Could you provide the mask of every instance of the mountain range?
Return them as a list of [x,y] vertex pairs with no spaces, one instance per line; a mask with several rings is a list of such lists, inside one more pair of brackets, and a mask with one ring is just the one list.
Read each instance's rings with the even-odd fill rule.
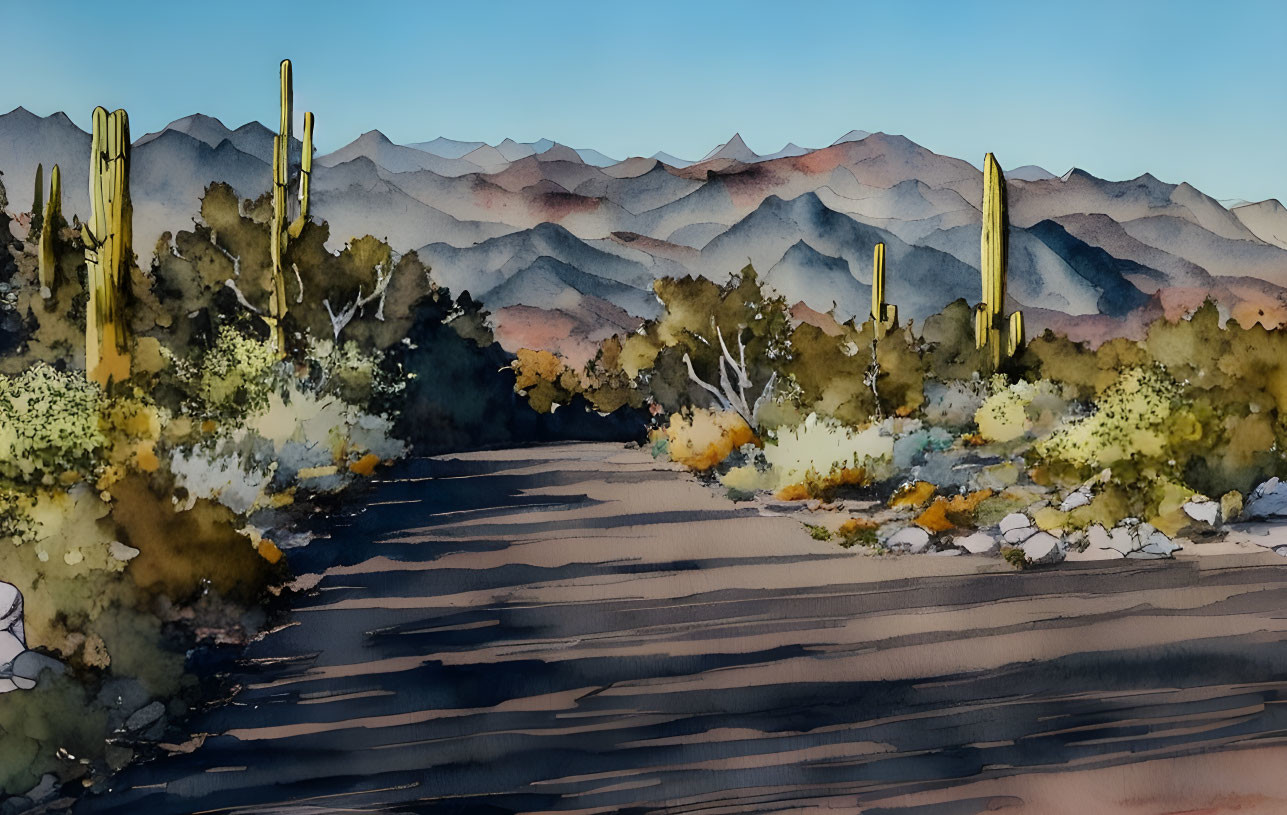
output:
[[[887,295],[904,317],[919,321],[957,297],[978,298],[982,178],[976,165],[934,153],[902,136],[854,130],[821,149],[788,144],[771,155],[756,155],[737,134],[693,162],[662,153],[618,161],[590,148],[573,148],[553,141],[485,143],[445,139],[399,145],[374,129],[314,162],[313,213],[329,222],[334,244],[368,233],[386,239],[400,252],[416,251],[452,291],[467,290],[492,310],[498,337],[511,348],[539,342],[583,362],[599,338],[632,327],[659,309],[650,284],[660,276],[694,274],[722,283],[750,261],[786,299],[845,318],[866,315],[872,245],[887,244]],[[1148,174],[1126,181],[1107,181],[1075,168],[1060,176],[1033,165],[1007,171],[1011,236],[1008,308],[1025,308],[1031,332],[1051,327],[1090,341],[1137,333],[1148,316],[1179,314],[1211,295],[1239,319],[1275,325],[1287,319],[1287,211],[1277,200],[1224,205],[1186,183],[1165,183]],[[136,139],[132,156],[136,249],[146,264],[161,233],[188,227],[208,183],[225,180],[247,199],[268,190],[273,132],[255,121],[232,130],[216,119],[198,113]],[[42,118],[20,108],[0,116],[0,167],[14,214],[29,209],[35,164],[63,167],[65,213],[86,216],[89,136],[61,113]]]

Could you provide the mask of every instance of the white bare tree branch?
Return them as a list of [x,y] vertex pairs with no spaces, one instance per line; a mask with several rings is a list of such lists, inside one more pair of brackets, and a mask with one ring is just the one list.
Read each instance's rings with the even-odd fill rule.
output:
[[327,298],[323,300],[331,321],[334,339],[338,340],[340,334],[358,312],[378,300],[376,319],[384,320],[383,310],[387,288],[392,276],[391,271],[385,268],[385,264],[381,263],[376,266],[375,270],[377,279],[373,291],[368,295],[364,297],[360,286],[353,302],[341,309],[337,314]]
[[238,302],[244,307],[253,313],[262,316],[260,310],[250,304],[244,295],[237,286],[235,280],[230,278],[225,281],[225,285],[233,291]]
[[696,373],[689,356],[686,352],[683,358],[687,368],[690,380],[715,396],[721,409],[737,412],[753,430],[758,427],[758,417],[762,407],[772,399],[777,379],[777,372],[772,373],[754,404],[748,403],[745,390],[752,385],[745,359],[745,347],[741,338],[741,328],[737,332],[738,357],[734,359],[721,330],[712,319],[722,352],[718,363],[720,382],[719,389],[703,380]]

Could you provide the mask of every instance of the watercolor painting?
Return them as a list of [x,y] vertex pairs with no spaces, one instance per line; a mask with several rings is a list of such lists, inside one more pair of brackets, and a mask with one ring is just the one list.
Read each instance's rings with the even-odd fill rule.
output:
[[1287,4],[1273,3],[816,2],[176,3],[5,3],[0,94],[0,814],[369,813],[864,813],[868,815],[1282,815],[1287,809],[1287,348]]

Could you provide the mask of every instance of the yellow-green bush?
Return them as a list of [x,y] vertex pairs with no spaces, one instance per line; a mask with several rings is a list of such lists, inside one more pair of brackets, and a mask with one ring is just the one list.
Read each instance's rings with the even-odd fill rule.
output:
[[698,408],[684,414],[673,414],[664,432],[671,460],[697,471],[706,471],[718,465],[730,456],[733,451],[755,441],[755,434],[738,414],[726,411],[714,411]]
[[0,476],[19,482],[52,484],[66,472],[86,473],[92,470],[106,441],[99,418],[106,401],[97,385],[87,382],[83,374],[73,371],[59,371],[44,363],[38,363],[16,376],[0,375]]

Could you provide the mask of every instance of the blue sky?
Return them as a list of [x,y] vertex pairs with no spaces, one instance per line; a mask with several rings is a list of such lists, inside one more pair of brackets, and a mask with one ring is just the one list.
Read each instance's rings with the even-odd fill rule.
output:
[[1287,2],[1041,2],[819,2],[813,3],[411,2],[210,2],[117,0],[110,15],[102,4],[68,0],[7,2],[1,8],[0,109],[22,105],[42,115],[62,109],[84,127],[95,104],[129,109],[134,133],[141,134],[197,110],[236,126],[252,118],[274,122],[276,62],[287,55],[296,63],[296,108],[316,111],[319,149],[332,150],[374,127],[401,143],[443,136],[480,141],[552,139],[619,157],[663,151],[695,159],[739,130],[753,150],[771,153],[790,141],[806,146],[824,146],[852,128],[900,133],[938,152],[980,163],[984,151],[994,150],[1007,168],[1034,162],[1058,174],[1074,165],[1113,180],[1149,172],[1169,182],[1187,181],[1218,198],[1287,198]]

